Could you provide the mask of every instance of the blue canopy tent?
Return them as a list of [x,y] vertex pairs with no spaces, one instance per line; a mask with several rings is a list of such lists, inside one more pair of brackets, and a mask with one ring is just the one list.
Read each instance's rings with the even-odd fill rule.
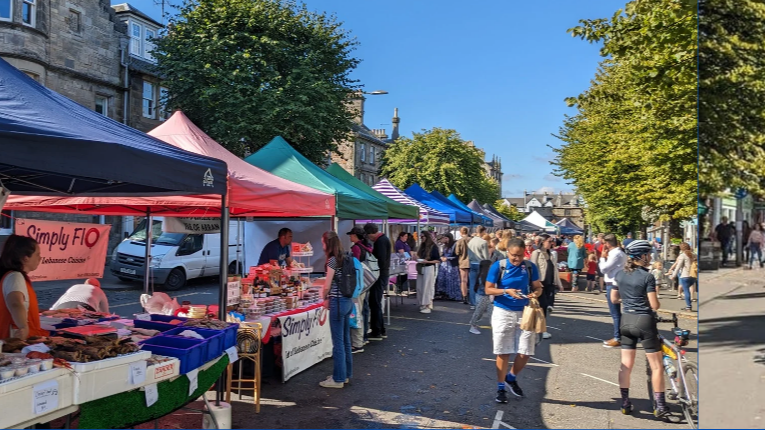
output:
[[563,218],[555,224],[560,228],[560,233],[566,235],[570,235],[583,234],[584,231],[574,223],[567,218]]
[[470,216],[470,225],[482,225],[482,218],[471,210],[467,210],[462,207],[451,200],[439,192],[434,190],[430,194],[446,204],[450,205],[453,207],[466,213]]
[[452,194],[446,198],[459,207],[469,211],[474,215],[474,220],[476,215],[480,218],[476,223],[487,227],[493,227],[493,220],[485,215],[481,212],[472,209],[461,201],[453,194]]
[[444,202],[426,191],[416,183],[405,190],[406,194],[428,206],[438,211],[448,214],[451,224],[470,225],[472,220],[472,215],[465,211],[456,207],[447,200]]
[[184,151],[98,113],[46,88],[0,58],[0,180],[14,195],[55,196],[151,196],[164,195],[225,194],[227,187],[227,168],[225,163],[216,159]]
[[504,224],[505,228],[513,228],[516,222],[499,213],[491,204],[487,203],[481,206],[486,213],[493,215],[495,218],[499,218]]

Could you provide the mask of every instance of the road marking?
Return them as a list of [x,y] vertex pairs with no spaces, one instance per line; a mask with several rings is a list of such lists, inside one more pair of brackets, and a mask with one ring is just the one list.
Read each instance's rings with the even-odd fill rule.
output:
[[588,374],[580,373],[581,375],[585,376],[607,383],[618,387],[620,385],[615,383],[602,379]]
[[451,324],[467,326],[471,326],[470,325],[469,323],[462,323],[450,321],[432,320],[428,319],[416,318],[397,316],[391,316],[392,319],[398,319],[413,320],[417,321],[434,322],[446,323]]
[[530,357],[531,359],[547,364],[558,367],[560,366],[557,364],[552,363],[539,359],[535,357]]
[[498,410],[495,416],[494,423],[493,421],[492,429],[499,429],[501,425],[503,428],[514,429],[516,428],[510,425],[503,422],[502,423],[503,414],[504,416],[504,411]]
[[591,339],[597,340],[602,342],[606,340],[602,339],[601,339],[589,336],[584,336]]
[[[140,302],[134,302],[130,303],[126,303],[115,305],[108,306],[111,308],[125,307],[126,306],[140,305]],[[204,293],[199,292],[195,293],[191,293],[174,296],[174,298],[190,296],[195,295],[206,294],[210,294],[208,293]]]
[[547,328],[550,328],[556,330],[563,330],[560,328],[558,328],[547,325]]

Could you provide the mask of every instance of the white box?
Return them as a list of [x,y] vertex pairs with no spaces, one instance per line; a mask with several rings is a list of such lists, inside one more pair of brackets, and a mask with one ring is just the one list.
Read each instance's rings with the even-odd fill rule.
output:
[[34,412],[33,386],[53,379],[58,383],[58,404],[56,408],[45,412],[47,414],[57,410],[69,407],[73,404],[73,387],[74,375],[67,369],[54,368],[54,369],[0,384],[0,404],[3,412],[0,416],[0,428],[11,428],[18,424],[31,420],[38,416]]

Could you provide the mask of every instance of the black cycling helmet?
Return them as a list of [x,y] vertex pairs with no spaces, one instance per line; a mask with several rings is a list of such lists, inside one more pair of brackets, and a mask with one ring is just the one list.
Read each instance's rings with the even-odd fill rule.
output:
[[634,240],[625,247],[626,251],[630,258],[637,259],[641,257],[646,254],[649,254],[653,249],[651,245],[648,241],[644,240]]

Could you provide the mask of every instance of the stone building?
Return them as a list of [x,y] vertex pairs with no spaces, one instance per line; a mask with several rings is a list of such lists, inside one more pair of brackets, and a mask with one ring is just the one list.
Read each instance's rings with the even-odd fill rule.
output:
[[488,162],[486,160],[485,162],[486,154],[485,150],[476,147],[475,143],[472,141],[465,142],[470,146],[471,146],[477,149],[480,153],[482,157],[484,170],[487,176],[492,179],[498,184],[499,188],[497,199],[500,199],[502,195],[502,178],[503,174],[501,168],[501,158],[497,157],[496,155],[492,155],[492,160]]
[[567,218],[580,227],[584,227],[584,213],[578,194],[560,192],[557,194],[545,192],[540,194],[534,193],[529,193],[524,189],[524,197],[520,198],[503,198],[503,206],[514,206],[519,212],[528,214],[533,211],[537,211],[544,217],[553,222],[557,222],[563,218]]
[[356,112],[351,139],[338,144],[339,154],[333,153],[331,159],[366,184],[373,185],[380,180],[381,157],[389,144],[399,137],[399,124],[398,109],[394,109],[394,116],[392,120],[393,130],[389,139],[384,129],[371,130],[364,123],[364,105],[365,97],[360,93],[349,102],[349,107]]
[[[156,75],[151,69],[151,39],[156,36],[161,24],[127,4],[112,7],[109,0],[0,0],[0,56],[14,66],[46,87],[106,116],[143,131],[156,127],[165,116],[160,105],[162,90]],[[121,217],[100,217],[88,215],[68,215],[25,212],[10,213],[6,211],[0,218],[0,237],[12,234],[12,222],[10,216],[51,219],[73,222],[104,222],[113,224],[109,249],[116,245],[126,232],[132,231],[132,222],[124,223]]]

